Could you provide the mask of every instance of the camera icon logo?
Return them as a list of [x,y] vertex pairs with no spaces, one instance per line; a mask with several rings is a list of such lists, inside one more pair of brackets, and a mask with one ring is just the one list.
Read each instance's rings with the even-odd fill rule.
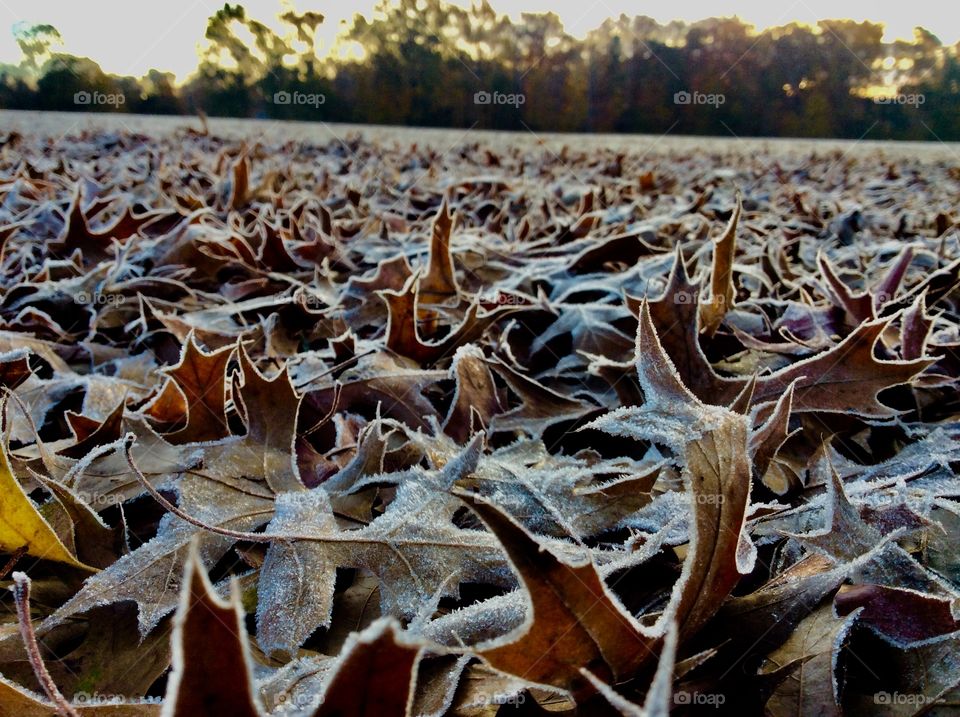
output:
[[74,104],[81,105],[87,105],[91,104],[92,98],[91,93],[85,90],[82,90],[75,93],[73,98]]
[[691,94],[686,91],[679,91],[674,94],[674,103],[678,105],[687,105],[691,104],[692,98]]
[[491,104],[492,98],[491,93],[484,91],[479,91],[474,94],[474,104],[481,105],[487,105]]
[[279,91],[274,93],[273,98],[273,103],[281,105],[289,105],[291,102],[291,95],[289,92],[284,90],[285,91]]

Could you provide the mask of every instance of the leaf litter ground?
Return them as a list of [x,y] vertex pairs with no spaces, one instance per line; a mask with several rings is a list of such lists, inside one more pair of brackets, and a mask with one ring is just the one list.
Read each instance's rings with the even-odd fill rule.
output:
[[0,713],[24,715],[282,715],[707,714],[830,715],[947,713],[960,697],[960,522],[957,288],[960,266],[954,199],[960,186],[960,164],[946,149],[938,159],[800,146],[792,152],[673,148],[650,157],[630,149],[464,136],[447,147],[371,134],[319,142],[279,135],[220,136],[194,128],[12,129],[0,138],[0,238],[2,242],[0,536],[7,610],[0,633]]

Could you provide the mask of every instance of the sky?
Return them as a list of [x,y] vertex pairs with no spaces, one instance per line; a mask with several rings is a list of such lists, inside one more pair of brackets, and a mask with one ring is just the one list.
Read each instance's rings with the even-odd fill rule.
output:
[[[140,76],[152,68],[173,72],[182,82],[197,65],[197,48],[202,42],[207,18],[223,5],[221,0],[0,0],[0,63],[18,63],[21,56],[11,31],[18,22],[54,24],[63,36],[65,52],[95,59],[107,73]],[[911,39],[915,25],[927,28],[945,44],[960,42],[960,3],[941,0],[786,0],[781,2],[730,0],[675,0],[656,2],[637,0],[489,0],[495,10],[518,20],[521,12],[557,12],[569,34],[581,37],[608,17],[648,15],[662,23],[677,19],[690,22],[709,17],[737,16],[760,29],[796,21],[810,23],[827,18],[847,18],[885,23],[885,40]],[[308,2],[301,0],[240,0],[249,16],[280,29],[276,15],[289,8],[320,11],[327,17],[318,34],[320,53],[324,52],[357,12],[369,16],[376,0],[332,0]],[[469,0],[454,0],[457,4],[469,6]]]

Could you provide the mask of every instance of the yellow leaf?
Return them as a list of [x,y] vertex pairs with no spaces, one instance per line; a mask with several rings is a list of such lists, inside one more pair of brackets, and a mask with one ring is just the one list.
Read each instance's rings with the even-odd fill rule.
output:
[[36,509],[11,471],[10,465],[2,439],[0,442],[0,552],[13,553],[25,547],[27,554],[34,557],[57,561],[94,572],[97,570],[82,563],[71,553]]

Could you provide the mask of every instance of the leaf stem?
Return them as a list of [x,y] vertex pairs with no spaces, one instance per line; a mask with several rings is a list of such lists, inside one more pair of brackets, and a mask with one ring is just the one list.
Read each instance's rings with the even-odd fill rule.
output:
[[71,706],[55,684],[43,661],[30,615],[29,600],[31,582],[27,575],[19,571],[13,573],[14,584],[12,591],[14,598],[20,631],[32,669],[47,696],[56,708],[56,713],[62,717],[79,717],[78,712]]

